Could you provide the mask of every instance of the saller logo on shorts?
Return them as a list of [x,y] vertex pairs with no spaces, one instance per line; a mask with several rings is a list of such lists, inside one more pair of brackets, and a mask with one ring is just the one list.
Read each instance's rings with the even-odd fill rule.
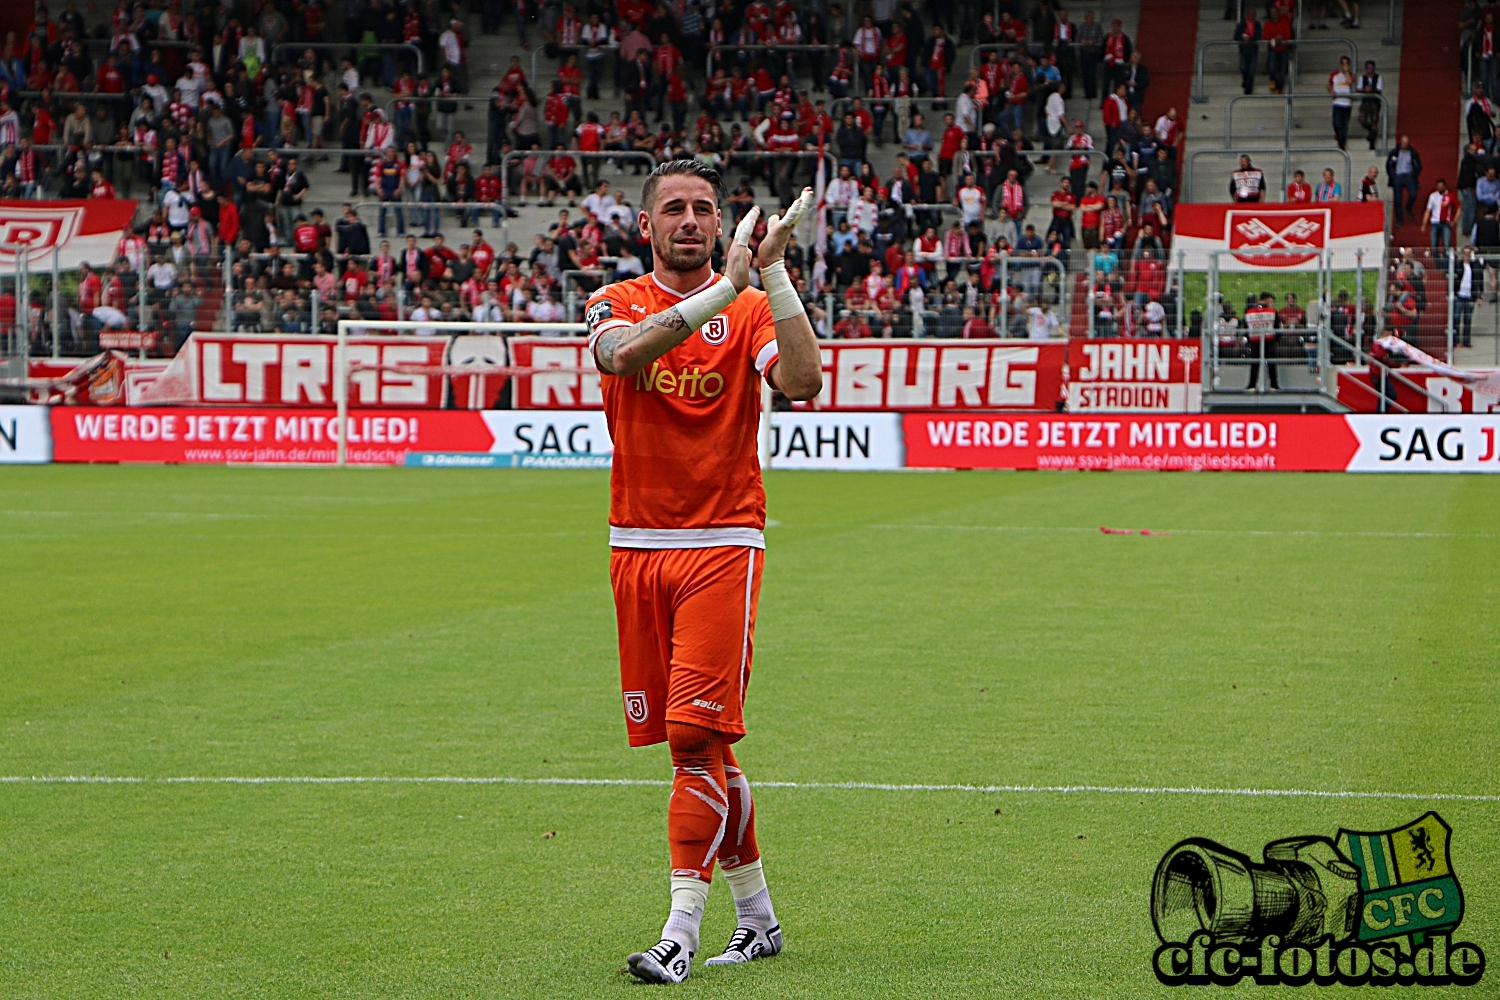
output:
[[649,709],[646,691],[628,691],[623,693],[625,713],[629,721],[636,724],[643,724],[649,716]]
[[716,712],[723,712],[725,705],[716,703],[706,699],[694,699],[692,704],[697,707],[701,707]]
[[1233,985],[1247,978],[1261,985],[1474,985],[1483,978],[1486,958],[1480,946],[1455,939],[1465,902],[1450,860],[1451,827],[1435,812],[1429,812],[1402,827],[1367,834],[1340,829],[1335,838],[1313,835],[1280,839],[1264,845],[1261,862],[1202,837],[1183,840],[1170,849],[1158,865],[1152,887],[1151,918],[1162,943],[1151,958],[1156,976],[1164,985]]

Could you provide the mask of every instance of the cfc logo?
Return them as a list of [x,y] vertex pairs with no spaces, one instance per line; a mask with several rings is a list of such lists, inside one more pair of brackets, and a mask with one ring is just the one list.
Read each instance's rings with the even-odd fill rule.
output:
[[727,338],[729,331],[729,323],[726,316],[719,315],[710,319],[705,325],[700,328],[700,335],[706,343],[716,346],[723,343]]
[[637,725],[642,724],[648,719],[649,710],[646,692],[642,691],[629,691],[623,693],[625,713],[629,721]]
[[656,391],[681,397],[713,399],[723,391],[724,377],[716,371],[703,372],[699,367],[685,367],[675,374],[658,363],[654,362],[649,371],[638,372],[635,384],[636,390]]

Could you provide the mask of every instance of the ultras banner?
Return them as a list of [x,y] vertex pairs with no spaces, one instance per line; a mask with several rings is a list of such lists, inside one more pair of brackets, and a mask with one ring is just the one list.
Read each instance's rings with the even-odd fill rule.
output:
[[[130,402],[146,405],[183,404],[187,405],[330,406],[337,400],[334,391],[336,337],[238,334],[194,332],[165,369]],[[405,408],[482,408],[496,405],[506,379],[495,376],[453,374],[431,371],[440,366],[498,366],[507,363],[505,341],[499,336],[428,337],[367,335],[347,337],[347,355],[351,370],[349,388],[351,405]]]
[[[938,409],[1031,409],[1055,411],[1064,396],[1063,381],[1069,346],[1067,341],[859,340],[820,342],[824,382],[822,395],[796,409],[844,411]],[[596,408],[602,405],[600,380],[584,338],[516,337],[509,342],[514,364],[534,368],[556,367],[559,371],[517,377],[513,398],[516,409]]]

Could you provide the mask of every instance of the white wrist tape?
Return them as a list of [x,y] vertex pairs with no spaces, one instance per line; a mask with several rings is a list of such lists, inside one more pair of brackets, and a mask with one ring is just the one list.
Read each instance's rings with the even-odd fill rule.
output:
[[695,331],[734,302],[738,295],[731,281],[726,278],[715,283],[710,287],[683,300],[676,307],[680,315],[690,329]]
[[759,206],[752,206],[738,225],[732,242],[744,247],[748,247],[750,239],[753,233],[761,212]]
[[790,279],[786,272],[784,260],[778,260],[761,268],[760,273],[762,285],[767,295],[774,322],[789,319],[805,314],[805,307]]

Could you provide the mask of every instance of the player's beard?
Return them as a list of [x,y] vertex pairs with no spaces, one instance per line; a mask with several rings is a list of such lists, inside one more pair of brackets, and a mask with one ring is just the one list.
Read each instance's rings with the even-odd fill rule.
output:
[[670,270],[680,273],[689,273],[699,269],[712,259],[713,241],[706,238],[699,245],[685,245],[674,242],[670,236],[662,235],[653,240],[653,251],[657,259]]

